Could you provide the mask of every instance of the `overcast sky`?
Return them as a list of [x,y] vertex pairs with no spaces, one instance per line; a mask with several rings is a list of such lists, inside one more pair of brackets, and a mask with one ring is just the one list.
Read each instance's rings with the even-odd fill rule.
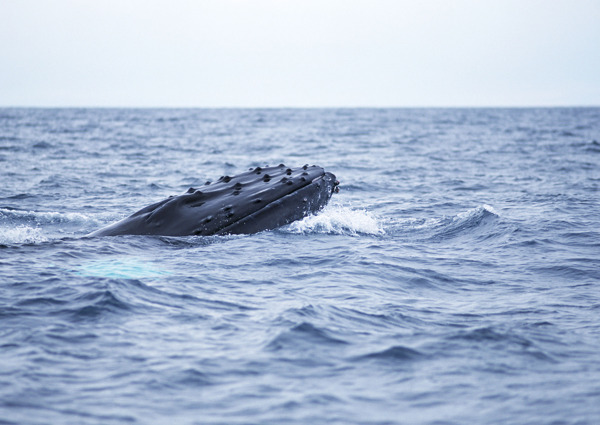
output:
[[0,0],[0,106],[196,106],[200,107],[371,106],[521,106],[600,105],[600,0],[163,0]]

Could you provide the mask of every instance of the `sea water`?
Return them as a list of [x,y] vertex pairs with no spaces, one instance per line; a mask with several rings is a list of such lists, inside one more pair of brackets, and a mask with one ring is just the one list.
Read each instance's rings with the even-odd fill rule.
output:
[[[600,418],[600,108],[484,109],[13,109],[0,109],[0,424],[516,424],[598,424]],[[341,190],[319,214],[281,228],[250,235],[199,237],[124,236],[88,238],[86,234],[169,196],[251,167],[281,164],[293,167],[316,164],[337,175]]]

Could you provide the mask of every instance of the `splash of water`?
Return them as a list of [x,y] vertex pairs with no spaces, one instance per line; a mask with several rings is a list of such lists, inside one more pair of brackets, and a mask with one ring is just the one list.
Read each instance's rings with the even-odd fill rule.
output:
[[19,225],[14,227],[6,227],[4,226],[0,227],[0,244],[4,244],[8,245],[15,244],[29,244],[46,242],[48,239],[43,233],[43,229],[38,227],[34,227],[23,225]]
[[321,233],[353,235],[361,234],[376,235],[381,235],[385,233],[381,224],[372,214],[365,210],[356,210],[346,207],[333,205],[326,208],[318,214],[308,216],[301,220],[290,224],[283,230],[293,233]]
[[77,225],[92,224],[97,224],[98,221],[84,214],[71,212],[64,213],[62,212],[48,212],[30,211],[11,209],[0,208],[0,219],[8,221],[19,221],[27,223],[34,223],[38,225],[59,224],[73,224]]

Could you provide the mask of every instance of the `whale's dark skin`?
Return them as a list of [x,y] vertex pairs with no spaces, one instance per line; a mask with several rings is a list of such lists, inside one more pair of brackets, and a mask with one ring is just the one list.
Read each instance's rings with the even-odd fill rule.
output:
[[174,196],[146,207],[118,222],[93,232],[88,236],[145,235],[183,236],[198,235],[248,234],[273,229],[300,219],[311,213],[315,213],[326,205],[333,193],[338,191],[338,182],[333,174],[313,165],[292,169],[281,164],[276,167],[259,167],[233,177],[225,176],[212,184],[208,182],[199,189],[190,188],[185,194]]

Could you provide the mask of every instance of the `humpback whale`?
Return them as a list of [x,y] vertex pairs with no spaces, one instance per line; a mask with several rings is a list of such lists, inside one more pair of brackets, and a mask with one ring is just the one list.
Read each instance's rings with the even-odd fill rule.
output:
[[169,236],[247,234],[274,229],[302,218],[311,213],[315,213],[325,206],[334,192],[339,192],[339,183],[334,175],[317,166],[305,166],[291,169],[282,164],[275,167],[257,167],[236,176],[223,176],[216,183],[207,182],[200,189],[190,188],[186,193],[166,199],[148,206],[122,220],[93,232],[89,236],[142,235],[158,235]]

